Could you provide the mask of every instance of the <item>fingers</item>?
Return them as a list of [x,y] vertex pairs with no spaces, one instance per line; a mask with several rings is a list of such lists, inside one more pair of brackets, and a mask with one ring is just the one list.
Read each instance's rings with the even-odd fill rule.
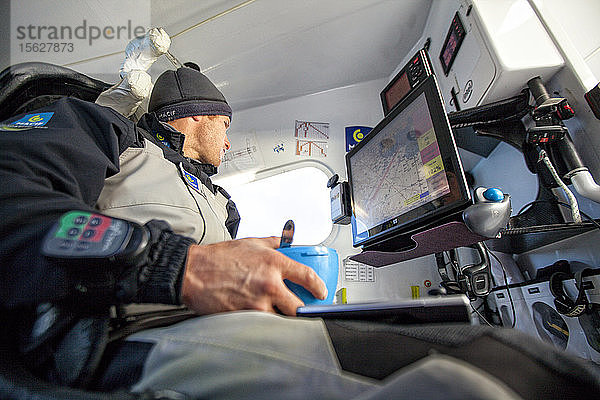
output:
[[279,245],[280,238],[276,237],[251,238],[200,246],[190,246],[181,291],[181,300],[194,311],[203,314],[244,309],[253,309],[275,313],[275,307],[286,315],[295,316],[297,308],[303,305],[302,301],[288,289],[283,280],[287,279],[303,287],[319,299],[325,299],[327,295],[326,285],[312,269],[294,260],[275,250]]
[[314,297],[322,300],[327,297],[327,289],[325,284],[321,278],[310,268],[289,258],[289,257],[284,256],[284,260],[281,267],[282,277],[300,285],[312,293]]
[[[310,268],[300,263],[295,261],[288,257],[282,254],[281,269],[282,275],[284,279],[288,279],[302,286],[313,294],[316,298],[324,300],[327,296],[327,289],[325,284],[319,276]],[[273,236],[269,237],[258,239],[262,241],[268,246],[275,249],[279,248],[281,238]]]
[[261,241],[264,241],[265,245],[266,245],[271,248],[275,249],[279,248],[281,239],[280,237],[272,236],[270,237],[260,238]]
[[[295,316],[297,308],[302,306],[305,304],[285,285],[281,271],[278,272],[267,277],[264,277],[261,287],[262,296],[258,303],[262,304],[256,304],[251,308],[266,311],[275,312],[275,309],[286,315]],[[279,262],[281,258],[285,259],[288,258],[277,253],[276,253],[275,261],[278,265],[282,265]],[[299,263],[300,267],[305,267],[300,264]],[[261,302],[267,302],[264,304]]]
[[280,244],[281,238],[276,236],[272,236],[268,237],[251,237],[239,239],[234,240],[234,242],[244,242],[248,241],[257,243],[256,242],[260,243],[260,246],[264,246],[272,249],[276,249],[279,248]]
[[280,311],[284,314],[291,316],[295,316],[298,307],[304,306],[304,303],[285,286],[282,281],[281,292],[274,300],[274,306]]

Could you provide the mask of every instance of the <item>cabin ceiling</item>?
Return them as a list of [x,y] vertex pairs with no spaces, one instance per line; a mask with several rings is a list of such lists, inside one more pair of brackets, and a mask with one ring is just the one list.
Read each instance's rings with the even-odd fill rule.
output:
[[[172,37],[171,52],[182,61],[195,61],[202,70],[223,92],[235,111],[239,110],[389,76],[422,34],[431,3],[427,0],[257,0],[248,2],[241,0],[183,0],[151,1],[151,21],[153,26],[163,26]],[[70,67],[107,81],[116,81],[122,55],[108,55],[97,60],[75,64]],[[164,57],[150,71],[154,79],[166,68],[173,67]],[[242,7],[220,16],[225,11],[245,3]],[[200,23],[201,24],[185,33],[179,33]],[[90,71],[116,71],[112,72],[96,73]]]

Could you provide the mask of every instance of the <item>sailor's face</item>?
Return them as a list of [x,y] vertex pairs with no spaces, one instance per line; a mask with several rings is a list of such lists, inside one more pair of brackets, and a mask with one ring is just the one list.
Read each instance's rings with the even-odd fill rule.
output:
[[185,156],[195,159],[201,162],[219,166],[225,153],[231,146],[226,133],[230,123],[230,118],[226,116],[195,116],[190,118],[190,123],[184,133],[186,137],[183,148],[183,152]]

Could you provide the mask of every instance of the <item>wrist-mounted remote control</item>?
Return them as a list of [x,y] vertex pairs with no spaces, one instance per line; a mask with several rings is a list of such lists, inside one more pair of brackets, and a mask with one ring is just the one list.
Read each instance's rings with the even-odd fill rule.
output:
[[42,248],[42,254],[48,257],[67,260],[91,260],[104,259],[121,262],[126,266],[136,265],[146,256],[150,235],[146,228],[136,223],[95,213],[82,211],[71,211],[62,215],[60,219],[52,228],[45,238]]

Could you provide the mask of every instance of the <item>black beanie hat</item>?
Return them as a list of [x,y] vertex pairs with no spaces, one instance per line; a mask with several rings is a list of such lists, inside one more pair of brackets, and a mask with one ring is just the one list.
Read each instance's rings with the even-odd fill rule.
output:
[[175,71],[169,70],[159,76],[154,86],[149,102],[148,112],[154,112],[159,120],[165,122],[181,118],[199,115],[223,115],[231,118],[232,111],[224,96],[208,78],[200,72],[192,68],[182,66]]

